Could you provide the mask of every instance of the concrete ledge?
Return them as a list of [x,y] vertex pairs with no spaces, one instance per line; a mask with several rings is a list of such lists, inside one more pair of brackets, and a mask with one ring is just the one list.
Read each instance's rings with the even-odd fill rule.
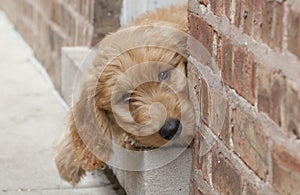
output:
[[71,106],[72,100],[72,94],[74,82],[76,74],[81,72],[80,70],[80,66],[83,61],[90,51],[91,50],[87,47],[62,47],[61,52],[61,94],[63,98],[67,103],[70,107]]
[[[190,182],[192,166],[192,154],[191,149],[186,149],[174,160],[165,166],[155,169],[147,171],[131,171],[123,170],[113,167],[111,167],[119,182],[129,195],[138,195],[142,194],[149,195],[153,194],[168,195],[183,195],[190,194]],[[81,66],[83,59],[86,64],[92,63],[93,52],[89,54],[90,49],[83,47],[64,47],[62,50],[62,91],[63,98],[68,102],[69,106],[71,102],[72,89],[76,73],[79,71],[79,75],[82,71]],[[151,159],[153,156],[144,153],[137,163],[145,165],[150,164],[156,159]],[[121,163],[128,163],[127,159],[120,156],[119,155]],[[89,57],[84,60],[87,56]]]
[[[155,169],[147,171],[132,171],[122,170],[112,167],[113,171],[118,179],[120,183],[127,193],[131,195],[138,195],[142,194],[147,195],[158,195],[156,194],[165,195],[186,195],[190,194],[190,182],[192,166],[192,154],[191,149],[186,149],[178,158],[166,165],[162,167]],[[149,160],[146,153],[143,159],[145,164],[151,163],[150,158]]]

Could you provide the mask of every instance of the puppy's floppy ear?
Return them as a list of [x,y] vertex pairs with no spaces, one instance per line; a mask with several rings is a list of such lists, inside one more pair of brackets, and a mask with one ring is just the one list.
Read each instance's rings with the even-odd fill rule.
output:
[[95,78],[85,82],[78,102],[76,103],[71,112],[70,124],[70,128],[75,151],[75,156],[76,160],[82,162],[83,169],[90,171],[94,170],[98,168],[105,168],[105,164],[109,159],[112,153],[112,141],[111,132],[107,116],[105,111],[96,105],[97,101],[97,89],[96,87],[98,80]]
[[69,130],[55,147],[56,153],[55,161],[61,178],[75,185],[79,182],[81,177],[85,174],[85,171],[92,171],[100,167],[100,168],[104,169],[112,153],[111,133],[107,117],[105,111],[96,106],[96,102],[95,89],[96,81],[93,79],[84,83],[79,100],[71,110],[70,115]]

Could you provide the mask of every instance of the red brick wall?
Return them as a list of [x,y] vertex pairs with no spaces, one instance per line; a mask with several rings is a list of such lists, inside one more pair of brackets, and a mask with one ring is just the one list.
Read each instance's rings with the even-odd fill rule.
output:
[[[191,86],[194,90],[194,100],[198,100],[200,105],[198,127],[194,143],[193,176],[193,194],[300,194],[300,67],[300,5],[299,1],[266,0],[189,0],[189,32],[191,36],[188,43],[190,53],[189,64]],[[203,60],[202,53],[196,45],[195,41],[200,41],[213,60],[206,64]],[[218,121],[222,121],[222,125],[214,126]]]
[[58,90],[60,90],[60,51],[62,46],[87,46],[89,47],[93,45],[103,38],[103,36],[109,32],[114,31],[119,27],[119,17],[121,9],[121,0],[114,1],[102,0],[1,0],[0,5],[0,9],[4,10],[14,24],[16,28],[33,49],[39,61],[44,65]]

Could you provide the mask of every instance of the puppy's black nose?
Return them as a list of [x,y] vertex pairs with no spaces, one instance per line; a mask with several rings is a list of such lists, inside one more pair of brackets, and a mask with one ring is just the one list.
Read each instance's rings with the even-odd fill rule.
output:
[[181,132],[182,126],[181,128],[180,120],[172,118],[168,119],[167,119],[162,127],[160,128],[159,133],[163,138],[167,140],[171,140],[174,136],[179,136]]

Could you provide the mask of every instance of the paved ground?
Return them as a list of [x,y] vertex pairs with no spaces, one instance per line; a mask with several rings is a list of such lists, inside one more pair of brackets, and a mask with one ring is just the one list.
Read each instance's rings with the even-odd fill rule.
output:
[[54,164],[52,147],[55,140],[61,135],[65,128],[66,114],[66,110],[54,94],[53,89],[43,73],[43,71],[33,57],[31,51],[17,34],[3,13],[0,10],[0,126],[0,189],[0,194],[19,194],[23,195],[32,194],[43,194],[48,195],[57,194],[61,195],[98,194],[114,194],[111,185],[103,173],[99,172],[98,175],[91,175],[84,180],[80,185],[75,188],[61,180],[58,175]]

